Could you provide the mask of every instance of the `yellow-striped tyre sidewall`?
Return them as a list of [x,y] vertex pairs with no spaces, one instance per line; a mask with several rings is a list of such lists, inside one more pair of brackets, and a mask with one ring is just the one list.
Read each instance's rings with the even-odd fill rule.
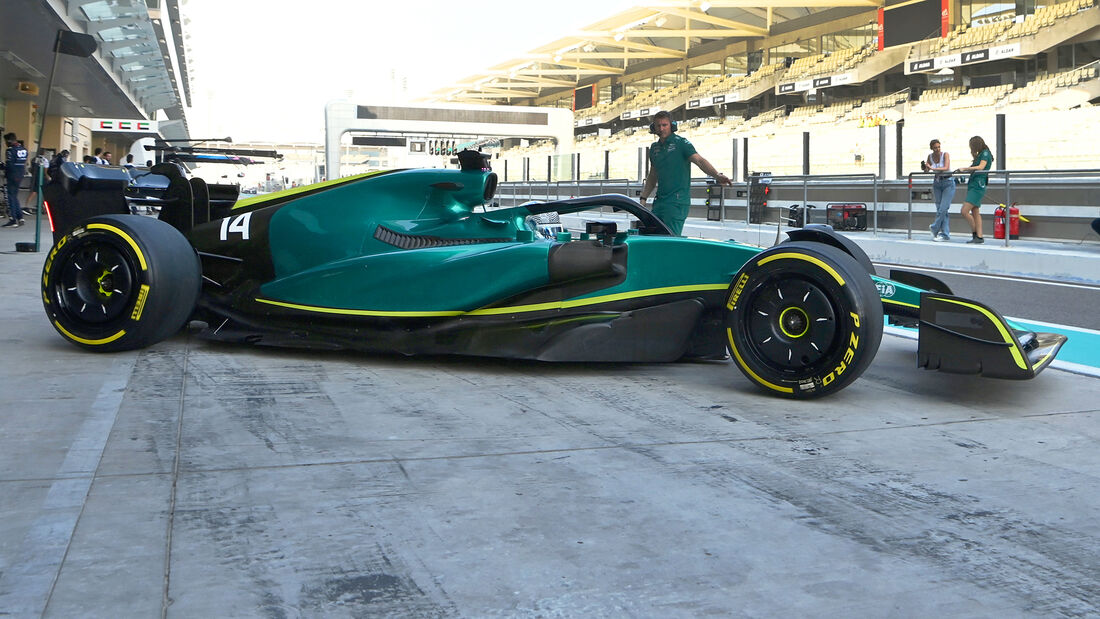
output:
[[[726,342],[734,365],[753,383],[770,394],[791,399],[817,398],[839,391],[856,379],[868,366],[876,353],[881,337],[883,321],[882,305],[871,277],[854,258],[838,248],[815,242],[790,242],[765,250],[746,263],[734,278],[728,290],[725,327]],[[791,352],[799,347],[808,352],[802,366]],[[791,289],[799,290],[799,295],[789,295]],[[781,319],[794,320],[786,326]],[[783,289],[788,290],[788,298],[783,297]]]
[[[61,238],[47,254],[40,283],[44,308],[54,328],[63,338],[80,347],[97,352],[114,352],[145,347],[162,340],[179,330],[195,306],[201,283],[201,269],[197,255],[184,236],[166,223],[147,217],[132,215],[107,215],[91,218]],[[98,303],[103,315],[96,313]]]

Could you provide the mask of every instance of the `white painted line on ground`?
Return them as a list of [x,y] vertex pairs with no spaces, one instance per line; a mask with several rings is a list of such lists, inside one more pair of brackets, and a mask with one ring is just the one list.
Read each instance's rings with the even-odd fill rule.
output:
[[1065,325],[1061,324],[1044,322],[1028,318],[1018,318],[1005,316],[1006,319],[1017,322],[1022,322],[1049,328],[1053,328],[1077,332],[1085,334],[1100,336],[1100,331],[1081,327]]
[[1018,282],[1023,281],[1036,284],[1092,290],[1100,289],[1099,285],[1093,284],[1075,283],[1017,276],[986,273],[977,273],[965,271],[920,266],[881,262],[873,262],[877,265],[887,267],[897,267],[902,270],[929,272],[972,277],[1014,281]]
[[117,355],[106,373],[106,377],[54,478],[40,509],[36,510],[40,515],[27,531],[17,555],[19,559],[3,569],[0,579],[0,608],[3,614],[36,615],[45,608],[83,509],[138,355]]

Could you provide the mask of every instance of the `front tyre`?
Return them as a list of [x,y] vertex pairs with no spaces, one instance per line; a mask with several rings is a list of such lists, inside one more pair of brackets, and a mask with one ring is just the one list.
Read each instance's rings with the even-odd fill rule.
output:
[[130,350],[149,346],[169,337],[183,326],[193,310],[201,287],[201,267],[197,254],[183,235],[170,225],[152,218],[130,215],[107,215],[92,218],[60,239],[50,251],[44,266],[41,284],[44,307],[55,329],[67,340],[89,350],[104,352]]
[[867,368],[877,351],[883,328],[882,303],[870,275],[854,258],[838,248],[815,242],[790,242],[773,247],[756,255],[744,265],[734,278],[727,297],[726,334],[731,357],[745,376],[765,390],[786,398],[804,399],[820,397],[840,390],[857,378]]

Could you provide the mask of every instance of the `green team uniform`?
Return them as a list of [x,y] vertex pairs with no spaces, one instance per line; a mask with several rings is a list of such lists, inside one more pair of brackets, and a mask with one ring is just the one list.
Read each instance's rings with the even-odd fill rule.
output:
[[690,206],[690,157],[696,153],[696,149],[688,140],[673,133],[663,143],[659,141],[650,146],[649,159],[658,176],[657,189],[652,211],[660,219],[677,235],[681,234]]
[[[984,172],[975,172],[970,174],[965,201],[979,207],[986,191],[988,179],[988,174]],[[974,159],[970,167],[979,165],[979,162],[983,161],[987,162],[986,170],[992,169],[993,157],[989,149],[983,149]]]

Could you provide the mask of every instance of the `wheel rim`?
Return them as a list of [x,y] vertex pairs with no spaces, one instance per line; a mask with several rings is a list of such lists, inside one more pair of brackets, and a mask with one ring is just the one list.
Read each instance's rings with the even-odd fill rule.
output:
[[748,303],[746,317],[743,326],[750,354],[763,363],[779,371],[796,371],[817,366],[832,350],[838,333],[836,315],[829,293],[814,282],[804,278],[769,278],[753,291]]
[[54,292],[59,306],[71,319],[93,324],[108,323],[128,312],[135,284],[132,265],[128,255],[112,244],[101,242],[95,242],[76,249],[62,267]]

